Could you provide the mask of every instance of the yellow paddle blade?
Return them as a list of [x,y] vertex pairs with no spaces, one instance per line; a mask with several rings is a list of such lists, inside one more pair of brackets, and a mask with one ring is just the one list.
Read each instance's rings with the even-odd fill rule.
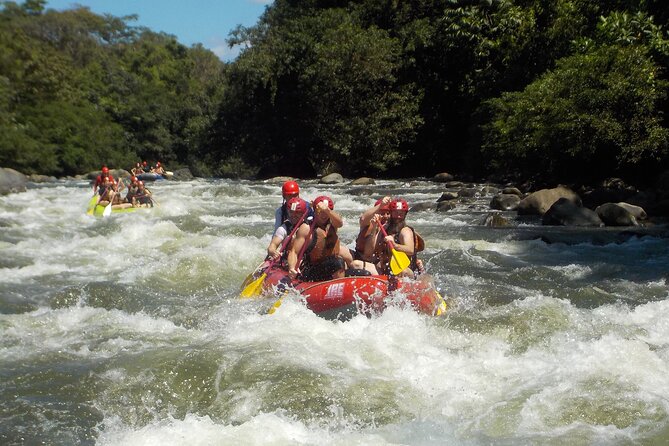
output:
[[87,214],[89,215],[93,215],[95,207],[96,207],[99,197],[98,195],[94,195],[89,201],[87,209]]
[[391,251],[392,255],[390,262],[390,266],[391,270],[394,275],[398,275],[399,274],[410,265],[410,260],[406,254],[402,252],[400,252],[393,248]]
[[436,309],[435,314],[436,316],[440,316],[444,314],[445,313],[447,309],[447,305],[440,293],[435,290],[435,293],[437,297],[438,301],[438,305]]
[[250,298],[255,297],[261,294],[262,290],[262,286],[267,274],[263,273],[262,275],[245,287],[240,296],[242,298]]
[[268,314],[274,314],[276,310],[280,307],[282,302],[282,298],[281,298],[275,302],[270,308],[268,311]]

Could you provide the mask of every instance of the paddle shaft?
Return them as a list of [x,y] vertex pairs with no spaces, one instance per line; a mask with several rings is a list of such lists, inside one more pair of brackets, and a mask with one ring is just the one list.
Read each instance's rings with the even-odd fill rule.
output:
[[395,249],[394,243],[385,239],[388,235],[384,227],[380,222],[379,224],[380,230],[381,230],[384,236],[384,242],[385,240],[387,244],[388,243],[391,249]]
[[[286,247],[303,222],[309,212],[308,208],[297,222],[294,227],[290,233],[282,242],[279,248],[279,253],[283,254]],[[281,255],[277,258],[271,260],[266,270],[270,269],[277,261],[281,259]]]

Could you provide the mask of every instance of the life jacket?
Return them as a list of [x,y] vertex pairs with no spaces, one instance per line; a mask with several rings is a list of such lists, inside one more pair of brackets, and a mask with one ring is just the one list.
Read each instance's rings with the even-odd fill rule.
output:
[[[374,259],[378,269],[385,274],[390,274],[390,269],[389,267],[390,259],[392,255],[385,241],[382,238],[375,246]],[[409,256],[410,262],[409,268],[411,268],[414,272],[418,271],[417,262],[417,253],[424,250],[425,246],[424,240],[422,238],[411,226],[406,225],[401,228],[407,227],[412,230],[414,241],[414,251],[413,255]],[[401,230],[393,235],[393,240],[395,244],[400,244],[400,236]]]
[[[414,251],[413,255],[409,257],[410,259],[410,263],[409,267],[415,272],[418,271],[417,262],[417,253],[423,251],[425,247],[424,239],[417,233],[413,227],[406,225],[412,231],[414,242]],[[400,233],[394,234],[394,240],[395,244],[400,243],[399,238]]]
[[[287,207],[287,200],[286,202],[285,200],[280,209],[281,216],[280,217],[281,222],[285,222],[289,219]],[[309,217],[313,217],[314,213],[313,209],[308,201],[305,200],[307,208],[307,215],[305,218],[305,220],[309,218]]]

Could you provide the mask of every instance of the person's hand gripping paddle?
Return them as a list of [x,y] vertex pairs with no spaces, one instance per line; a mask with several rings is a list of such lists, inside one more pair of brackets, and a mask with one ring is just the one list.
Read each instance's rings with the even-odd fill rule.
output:
[[[392,255],[390,261],[390,267],[393,275],[398,275],[405,269],[410,266],[411,261],[405,253],[396,250],[393,241],[385,240],[390,250]],[[387,233],[383,225],[379,223],[379,226],[384,236],[387,237]]]

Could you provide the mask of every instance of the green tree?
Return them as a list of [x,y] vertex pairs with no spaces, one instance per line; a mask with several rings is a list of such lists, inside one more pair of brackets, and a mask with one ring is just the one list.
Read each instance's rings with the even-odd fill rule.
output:
[[524,175],[539,173],[553,179],[596,179],[616,173],[636,174],[638,178],[666,164],[669,148],[669,132],[663,125],[658,105],[665,96],[667,84],[658,77],[659,68],[641,46],[603,46],[585,54],[578,54],[560,60],[556,68],[538,79],[521,92],[510,92],[487,102],[491,118],[484,128],[483,150],[498,170],[515,170]]

